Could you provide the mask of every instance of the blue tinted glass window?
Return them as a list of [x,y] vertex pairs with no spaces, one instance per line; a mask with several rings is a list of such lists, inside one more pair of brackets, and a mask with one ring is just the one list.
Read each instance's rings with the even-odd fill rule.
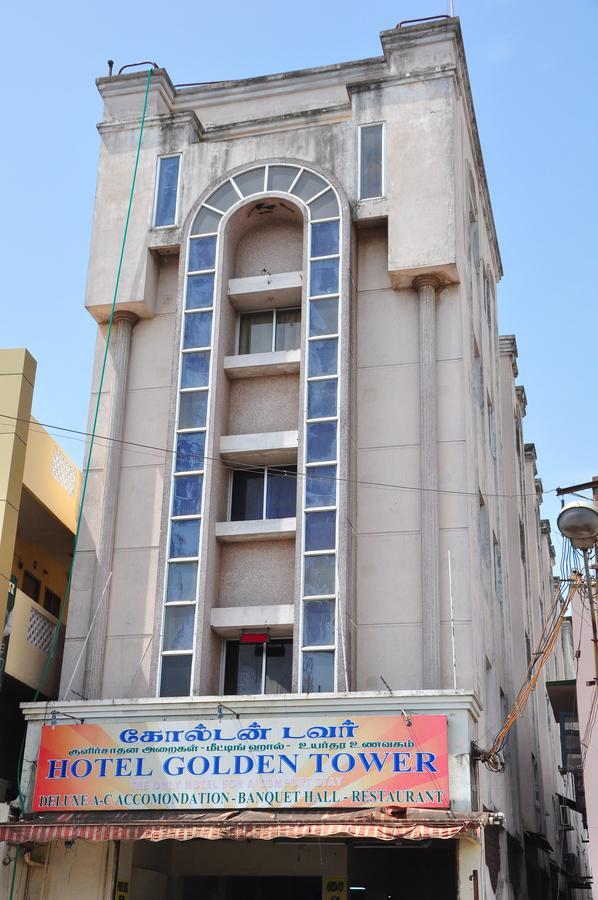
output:
[[316,260],[311,262],[311,295],[337,294],[339,290],[339,259],[334,259]]
[[338,203],[335,196],[334,192],[330,189],[309,204],[312,222],[318,219],[334,218],[339,215]]
[[336,422],[320,422],[307,425],[307,461],[312,462],[330,460],[336,459]]
[[187,353],[183,355],[182,364],[181,387],[185,388],[204,387],[208,385],[210,356],[209,350],[195,353]]
[[310,377],[337,374],[337,359],[338,343],[337,339],[326,340],[317,340],[309,342],[309,355],[308,374]]
[[183,348],[187,349],[210,346],[211,342],[211,334],[212,316],[211,312],[194,313],[187,314],[184,319],[184,333]]
[[332,221],[313,224],[311,232],[311,257],[331,256],[339,253],[339,221]]
[[334,510],[317,512],[306,513],[305,520],[305,550],[310,551],[334,549],[335,545],[336,532],[336,514]]
[[331,595],[335,593],[335,554],[326,554],[315,556],[306,556],[304,560],[304,596],[325,595]]
[[316,381],[308,383],[308,414],[308,419],[332,417],[336,416],[337,410],[337,380],[326,380],[324,381]]
[[254,471],[248,470],[241,470],[233,471],[232,480],[231,521],[263,520],[263,498],[265,475],[264,470],[258,469]]
[[334,610],[335,604],[334,600],[313,600],[304,602],[303,609],[303,646],[322,646],[334,644]]
[[315,466],[306,469],[306,497],[305,504],[307,508],[332,506],[336,506],[336,466]]
[[320,193],[326,188],[327,184],[320,176],[308,171],[303,171],[297,181],[292,191],[292,193],[307,201],[316,195]]
[[216,236],[191,238],[189,244],[189,261],[188,270],[189,272],[211,269],[215,268]]
[[222,215],[206,207],[201,207],[194,221],[191,233],[193,235],[212,233],[217,232]]
[[180,393],[179,416],[178,427],[181,429],[205,427],[207,410],[208,395],[206,390]]
[[169,563],[168,568],[166,598],[166,602],[189,601],[195,601],[196,597],[197,567],[197,562],[184,562],[180,563]]
[[277,518],[294,517],[296,513],[297,470],[295,466],[285,466],[281,467],[268,467],[266,507],[266,518]]
[[338,299],[322,299],[310,301],[310,320],[309,333],[311,337],[323,335],[334,334],[338,333]]
[[303,668],[302,690],[307,693],[315,693],[332,692],[334,689],[334,653],[330,651],[311,652],[303,653]]
[[257,169],[251,170],[235,177],[235,181],[239,189],[244,197],[248,196],[252,194],[262,192],[264,188],[265,167]]
[[239,196],[237,192],[230,181],[227,181],[214,192],[210,196],[206,202],[211,206],[224,212],[230,208],[235,203],[239,201]]
[[195,607],[179,606],[167,608],[165,612],[163,643],[163,650],[191,650],[193,646],[193,638],[195,611]]
[[160,159],[156,203],[155,226],[161,226],[172,225],[175,221],[177,199],[178,177],[180,161],[179,155]]
[[186,307],[189,310],[213,306],[214,274],[204,274],[188,276]]
[[298,171],[297,167],[292,167],[280,165],[269,166],[268,181],[268,190],[287,191],[295,178]]
[[191,692],[190,680],[191,676],[192,654],[184,655],[180,655],[166,656],[162,657],[162,662],[160,692],[160,697],[190,696]]
[[203,476],[181,476],[174,479],[173,516],[186,515],[195,515],[201,513],[201,504]]
[[383,128],[382,124],[378,124],[360,128],[360,168],[360,198],[373,198],[382,196],[383,189],[382,178],[382,170]]
[[176,462],[176,472],[201,470],[204,466],[205,438],[205,432],[198,433],[188,433],[178,435],[177,439]]
[[191,519],[189,520],[176,520],[171,522],[170,558],[193,557],[198,555],[200,526],[200,519]]

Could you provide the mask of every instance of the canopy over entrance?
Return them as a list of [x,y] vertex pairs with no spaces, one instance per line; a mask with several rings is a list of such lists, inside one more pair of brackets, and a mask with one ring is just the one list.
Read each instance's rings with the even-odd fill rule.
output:
[[382,810],[345,811],[333,813],[314,811],[307,813],[250,810],[196,813],[179,812],[135,814],[127,812],[113,813],[106,817],[72,813],[49,815],[16,823],[0,825],[0,841],[11,843],[41,842],[82,839],[92,841],[124,840],[128,841],[145,840],[156,842],[166,840],[257,840],[325,838],[356,838],[389,841],[403,840],[452,839],[461,835],[478,836],[480,828],[487,824],[487,814],[473,813],[462,815],[447,813],[414,815],[413,809],[407,817],[404,809],[387,808]]

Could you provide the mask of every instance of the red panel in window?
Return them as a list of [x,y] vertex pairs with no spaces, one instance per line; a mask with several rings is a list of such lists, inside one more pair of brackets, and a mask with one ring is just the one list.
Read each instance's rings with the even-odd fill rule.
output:
[[248,644],[267,643],[269,639],[268,633],[242,633],[240,637],[240,643],[244,644]]

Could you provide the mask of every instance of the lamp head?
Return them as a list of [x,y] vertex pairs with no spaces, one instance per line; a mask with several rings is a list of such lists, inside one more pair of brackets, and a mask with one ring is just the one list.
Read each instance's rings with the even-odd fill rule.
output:
[[598,510],[591,501],[581,500],[575,500],[563,506],[557,518],[557,526],[562,535],[570,540],[574,548],[584,550],[590,549],[598,538]]

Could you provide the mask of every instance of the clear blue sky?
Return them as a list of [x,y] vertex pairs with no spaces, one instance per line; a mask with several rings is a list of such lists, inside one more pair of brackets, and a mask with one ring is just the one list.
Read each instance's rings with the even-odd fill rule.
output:
[[[300,3],[229,0],[225,3],[164,2],[34,3],[10,3],[3,16],[4,132],[2,143],[2,251],[4,255],[0,346],[27,346],[39,363],[33,413],[44,422],[85,429],[95,328],[83,305],[98,148],[96,125],[102,114],[94,79],[106,73],[109,56],[119,65],[148,58],[167,68],[174,83],[237,78],[380,55],[379,32],[404,19],[448,12],[448,0],[366,0],[304,0]],[[598,335],[596,305],[596,155],[595,36],[598,25],[597,0],[575,0],[567,4],[529,0],[454,0],[460,16],[505,272],[499,291],[500,333],[516,333],[519,349],[519,382],[525,385],[529,402],[524,437],[536,443],[540,473],[546,489],[587,479],[598,471],[596,364]],[[79,463],[82,459],[83,443],[59,439]],[[543,511],[552,516],[558,507],[552,494]]]

